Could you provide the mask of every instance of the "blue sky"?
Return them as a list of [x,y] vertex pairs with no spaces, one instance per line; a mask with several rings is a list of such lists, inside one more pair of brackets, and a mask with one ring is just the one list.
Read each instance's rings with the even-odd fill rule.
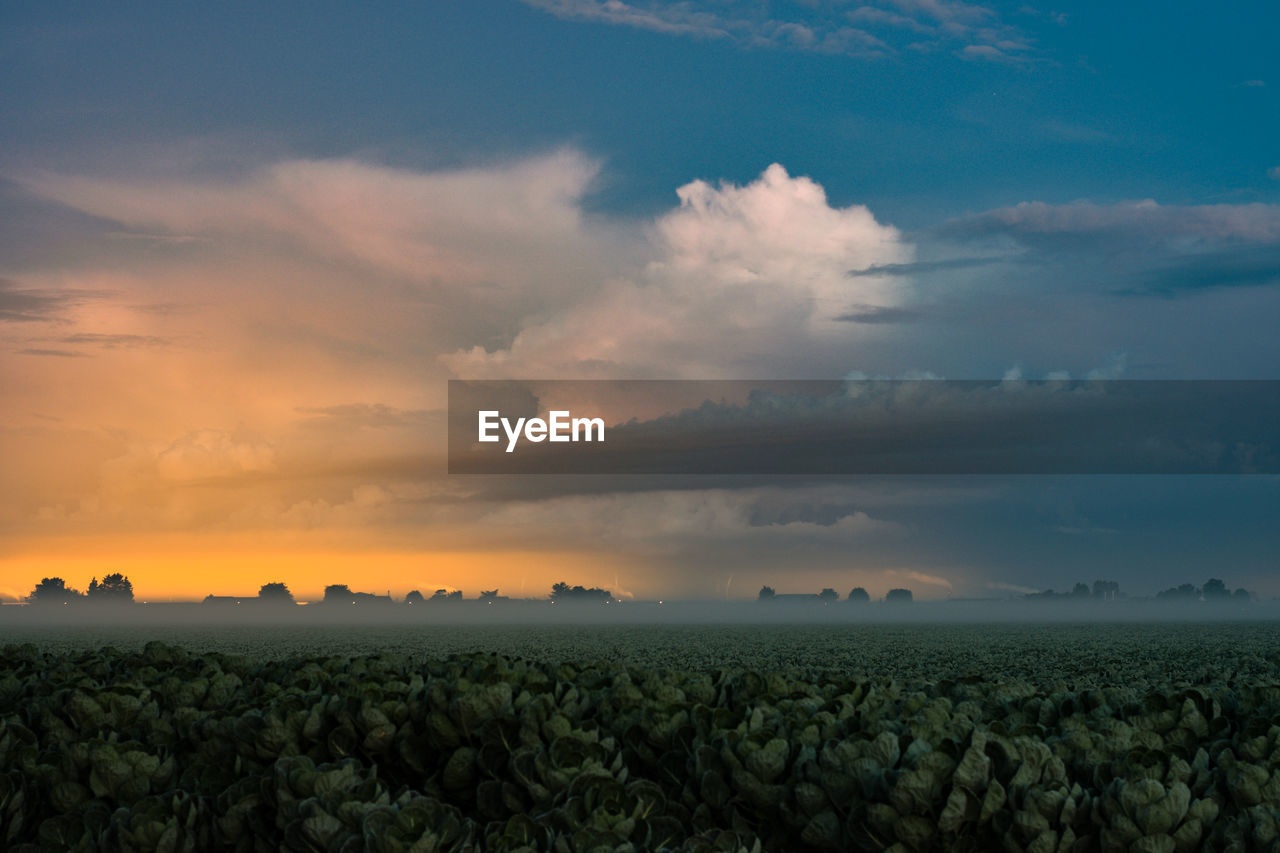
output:
[[[1271,44],[1280,14],[1272,4],[1242,4],[1223,14],[1190,4],[984,4],[924,0],[669,3],[581,0],[380,4],[9,4],[0,14],[0,128],[0,380],[5,390],[0,554],[15,575],[36,574],[50,553],[91,562],[90,548],[149,566],[174,535],[204,554],[424,553],[436,574],[408,578],[401,562],[377,586],[464,586],[468,563],[441,557],[502,546],[541,554],[596,541],[615,581],[646,594],[689,581],[681,566],[703,565],[745,529],[757,555],[807,542],[805,583],[849,587],[832,572],[851,548],[865,557],[850,569],[872,588],[918,573],[952,594],[1059,585],[1066,566],[1103,566],[1131,589],[1151,591],[1176,563],[1197,582],[1217,555],[1229,554],[1239,580],[1280,593],[1273,579],[1277,540],[1257,514],[1276,505],[1275,483],[1077,481],[927,488],[718,489],[469,503],[441,473],[439,424],[447,378],[685,378],[992,377],[1279,378],[1280,354],[1280,63]],[[622,511],[667,532],[671,547],[657,552],[608,520]],[[667,503],[708,526],[693,530],[660,513]],[[745,570],[766,578],[777,565],[744,552]],[[752,523],[776,509],[801,527]],[[682,590],[708,595],[724,578]]]
[[[571,143],[607,160],[609,177],[593,202],[611,210],[652,212],[669,204],[673,188],[695,177],[746,182],[773,161],[821,181],[835,203],[865,203],[886,220],[912,230],[964,213],[1028,201],[1154,199],[1166,205],[1280,200],[1280,183],[1266,174],[1280,162],[1274,141],[1280,133],[1279,69],[1268,41],[1277,13],[1267,3],[1245,4],[1228,14],[1210,14],[1194,4],[1073,4],[1066,9],[931,3],[634,3],[635,10],[703,10],[730,35],[663,32],[627,24],[637,15],[607,15],[589,1],[539,4],[481,2],[385,4],[376,15],[342,3],[161,8],[151,5],[31,4],[4,12],[7,162],[12,165],[82,164],[91,151],[126,162],[157,146],[215,139],[203,166],[240,165],[251,157],[369,155],[383,162],[414,166],[482,162]],[[995,59],[964,53],[992,39],[972,34],[941,36],[881,22],[900,18],[924,30],[948,22],[930,9],[990,11],[952,15],[1022,46]],[[884,44],[823,48],[769,32],[781,22],[806,26],[819,35],[852,26]],[[234,150],[234,164],[217,162],[223,145]],[[860,7],[881,13],[850,20]]]

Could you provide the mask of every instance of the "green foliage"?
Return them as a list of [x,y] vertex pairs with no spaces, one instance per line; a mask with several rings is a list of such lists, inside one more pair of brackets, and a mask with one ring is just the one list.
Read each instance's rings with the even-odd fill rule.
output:
[[4,647],[0,656],[0,848],[18,853],[46,850],[234,851],[729,851],[1111,851],[1276,850],[1280,845],[1280,686],[1264,678],[1181,681],[1137,686],[1082,686],[957,673],[943,681],[901,680],[802,670],[651,668],[619,661],[541,662],[481,652],[428,660],[394,653],[267,660],[185,650],[154,642],[139,651],[43,653],[32,645]]

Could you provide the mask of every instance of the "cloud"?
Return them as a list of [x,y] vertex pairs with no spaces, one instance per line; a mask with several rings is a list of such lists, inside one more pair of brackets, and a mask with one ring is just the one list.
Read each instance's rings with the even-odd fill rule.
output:
[[726,42],[744,48],[773,48],[852,56],[869,59],[898,54],[903,48],[927,52],[961,44],[960,54],[966,58],[967,47],[978,47],[984,56],[988,48],[1007,62],[1013,60],[1008,51],[1026,50],[1025,38],[1017,29],[1002,22],[994,10],[966,3],[934,0],[889,0],[879,5],[864,5],[847,11],[838,4],[819,3],[797,4],[787,7],[756,0],[732,4],[708,2],[662,2],[655,0],[628,3],[621,0],[523,0],[526,4],[567,20],[617,25],[678,36]]
[[996,591],[1005,591],[1014,592],[1022,594],[1031,594],[1040,591],[1034,588],[1002,581],[988,581],[983,584],[985,589]]
[[362,428],[386,429],[391,428],[411,428],[418,429],[429,426],[438,426],[444,423],[443,413],[438,411],[406,410],[383,404],[352,403],[319,407],[302,406],[295,410],[300,414],[309,416],[302,423],[306,426],[337,430],[345,432]]
[[928,309],[921,307],[908,308],[904,307],[889,307],[859,306],[856,310],[836,316],[836,321],[864,324],[900,324],[917,322],[927,318],[930,313]]
[[917,19],[872,6],[862,6],[847,13],[848,19],[855,24],[905,29],[917,34],[934,34],[938,31],[934,26],[924,23]]
[[459,286],[490,281],[496,276],[563,251],[582,250],[580,202],[598,173],[598,164],[577,152],[567,150],[491,167],[421,172],[377,166],[353,160],[294,160],[277,163],[236,182],[147,179],[123,180],[37,172],[18,179],[33,194],[145,232],[145,236],[178,236],[195,251],[208,250],[207,243],[286,240],[312,254],[364,264],[381,271],[416,280],[426,277]]
[[641,493],[558,497],[545,500],[504,504],[483,515],[478,521],[499,536],[515,536],[521,543],[579,541],[584,537],[635,553],[678,553],[691,548],[718,547],[791,548],[797,544],[825,548],[839,548],[865,539],[898,536],[903,530],[898,524],[869,516],[867,512],[840,504],[827,511],[807,492],[761,488],[737,490],[658,491]]
[[907,581],[912,581],[930,586],[935,586],[943,588],[950,592],[953,588],[953,584],[947,578],[914,570],[901,570],[889,569],[884,573],[891,578],[901,578]]
[[10,279],[0,278],[0,322],[21,322],[25,323],[62,321],[71,309],[91,299],[102,298],[110,294],[88,290],[25,287]]
[[834,319],[848,303],[889,307],[898,300],[902,289],[875,275],[851,283],[845,270],[908,262],[912,251],[895,228],[879,223],[866,207],[831,208],[822,187],[807,177],[792,177],[777,163],[746,186],[695,181],[677,190],[681,206],[656,220],[649,243],[650,260],[637,277],[613,279],[551,317],[524,325],[508,347],[491,352],[477,347],[455,353],[443,359],[456,375],[468,378],[531,376],[653,376],[703,378],[743,375],[768,376],[789,370],[780,355],[812,370],[840,376],[849,365],[834,362],[829,346],[846,333]]
[[1041,202],[1025,202],[950,221],[936,230],[943,236],[969,238],[983,236],[1003,235],[1027,242],[1051,240],[1069,236],[1106,236],[1144,243],[1187,240],[1249,242],[1280,242],[1280,206],[1265,204],[1183,206],[1161,205],[1150,199],[1109,204],[1082,201],[1064,205],[1052,205]]
[[1150,199],[1109,204],[1082,201],[1061,205],[1027,202],[953,220],[931,230],[931,234],[966,252],[1018,251],[1018,271],[1011,277],[1024,281],[1031,270],[1041,284],[1079,292],[1090,290],[1118,295],[1181,296],[1217,289],[1262,287],[1276,282],[1280,248],[1280,205],[1258,203],[1190,206],[1162,205]]
[[987,44],[973,44],[964,46],[957,54],[960,58],[970,61],[979,60],[1008,63],[1018,61],[1018,58],[993,45]]
[[1280,180],[1280,166],[1275,166],[1267,170],[1267,176],[1274,180]]
[[[67,205],[126,238],[97,241],[109,247],[22,265],[22,280],[0,282],[2,346],[15,357],[0,361],[6,465],[0,467],[0,521],[28,551],[93,533],[149,548],[168,535],[183,548],[324,549],[367,555],[393,548],[428,561],[443,553],[578,549],[584,564],[630,567],[654,589],[680,589],[715,559],[758,568],[756,587],[779,574],[800,584],[846,588],[843,571],[913,570],[963,586],[949,567],[965,559],[984,578],[1024,562],[996,551],[987,514],[1023,504],[980,483],[828,490],[829,481],[800,478],[784,497],[763,478],[445,478],[442,410],[448,376],[785,376],[904,375],[915,367],[980,378],[1012,362],[1084,375],[1108,351],[1130,351],[1135,371],[1155,361],[1178,371],[1212,345],[1273,355],[1253,328],[1269,319],[1266,287],[1205,288],[1204,303],[1077,298],[1087,288],[1148,285],[1142,275],[1194,256],[1266,269],[1272,231],[1267,205],[1151,209],[1139,203],[993,211],[906,236],[862,207],[833,205],[818,182],[775,166],[743,185],[693,180],[660,215],[635,220],[589,212],[600,163],[581,152],[563,150],[462,169],[397,169],[357,160],[289,160],[219,178],[166,174],[27,175],[22,182],[41,204]],[[815,49],[830,30],[792,20],[792,49]],[[1053,286],[1068,294],[1060,304],[1033,302]],[[1089,537],[1050,536],[1054,545],[1087,547]],[[1164,350],[1147,345],[1162,329],[1171,341]],[[943,24],[920,10],[918,21],[943,33]],[[931,588],[903,576],[893,584]]]
[[707,12],[697,12],[687,4],[648,4],[640,6],[615,0],[523,0],[529,5],[565,19],[589,21],[627,26],[669,34],[690,35],[706,38],[732,38],[731,33],[723,27],[720,17]]
[[60,343],[91,345],[109,349],[124,348],[168,346],[171,342],[164,337],[149,335],[89,333],[79,333],[59,338]]
[[155,470],[163,481],[190,481],[268,472],[275,468],[275,450],[269,443],[221,430],[200,430],[177,439],[155,456]]
[[848,275],[852,277],[873,276],[916,276],[939,272],[983,266],[1008,261],[1006,257],[965,257],[897,264],[876,264],[863,269],[850,270]]
[[1160,263],[1133,276],[1132,283],[1117,289],[1119,293],[1131,295],[1152,294],[1170,296],[1213,289],[1268,286],[1280,283],[1280,244],[1193,253]]
[[62,350],[39,348],[26,348],[18,350],[18,354],[37,356],[68,358],[86,357],[84,353]]

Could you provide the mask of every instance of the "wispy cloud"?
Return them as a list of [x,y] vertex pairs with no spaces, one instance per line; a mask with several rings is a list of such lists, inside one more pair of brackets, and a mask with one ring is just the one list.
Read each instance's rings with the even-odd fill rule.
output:
[[1002,256],[990,256],[988,257],[965,257],[897,264],[884,264],[874,265],[861,269],[850,270],[847,274],[851,277],[876,276],[916,276],[924,274],[983,266],[1010,260]]
[[40,348],[25,348],[17,351],[19,354],[35,356],[57,357],[64,358],[73,358],[86,357],[84,353],[72,351]]
[[1191,239],[1248,242],[1271,242],[1280,240],[1280,206],[1259,203],[1188,206],[1162,205],[1151,199],[1107,204],[1084,201],[1061,205],[1053,205],[1041,202],[1026,202],[950,221],[937,230],[945,236],[967,237],[1002,234],[1024,240],[1086,235],[1110,235],[1147,243]]
[[858,309],[836,316],[835,321],[865,324],[896,324],[917,322],[928,317],[929,313],[928,309],[921,307],[888,307],[860,306]]
[[746,48],[776,48],[873,58],[895,55],[906,49],[916,53],[955,50],[961,58],[1016,62],[1030,48],[1028,39],[1017,29],[1002,22],[995,11],[979,5],[938,0],[886,0],[849,9],[842,3],[820,2],[782,7],[759,0],[730,4],[707,2],[662,2],[658,0],[522,0],[529,5],[564,19],[624,26],[679,36],[725,41]]
[[168,339],[160,336],[131,334],[79,333],[59,338],[60,343],[96,346],[109,349],[123,348],[167,346],[171,343]]
[[1149,200],[1102,204],[1083,201],[1062,205],[1028,202],[950,221],[933,230],[934,234],[969,247],[1017,245],[1024,263],[1059,270],[1078,280],[1093,280],[1098,288],[1125,295],[1176,295],[1215,288],[1257,287],[1280,282],[1280,206],[1259,203],[1188,206],[1165,205]]
[[61,320],[70,309],[88,300],[109,295],[101,292],[75,289],[31,288],[9,279],[0,278],[0,322],[48,322]]
[[363,427],[376,428],[396,428],[407,427],[420,428],[427,425],[438,425],[443,419],[441,413],[422,410],[406,410],[383,404],[353,403],[319,407],[299,407],[295,410],[306,417],[304,425],[329,428],[347,431]]
[[1022,594],[1029,594],[1039,592],[1035,588],[1002,581],[989,581],[983,584],[985,589],[996,591],[1003,591],[1014,592]]

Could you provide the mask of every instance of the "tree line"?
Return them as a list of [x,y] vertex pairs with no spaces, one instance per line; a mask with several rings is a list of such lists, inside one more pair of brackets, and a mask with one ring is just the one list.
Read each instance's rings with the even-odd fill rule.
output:
[[26,599],[32,604],[45,604],[68,605],[81,602],[119,604],[134,603],[134,593],[131,581],[120,572],[106,574],[100,583],[95,576],[91,581],[85,593],[69,587],[61,577],[45,577],[36,585]]
[[[1160,602],[1196,602],[1223,603],[1227,602],[1246,603],[1254,599],[1253,593],[1241,587],[1231,591],[1223,580],[1211,577],[1200,587],[1187,583],[1158,592],[1153,598]],[[1091,587],[1078,581],[1069,592],[1056,592],[1052,589],[1025,595],[1025,599],[1039,601],[1055,600],[1062,601],[1113,600],[1121,596],[1118,582],[1098,580]]]
[[[757,601],[779,601],[806,600],[826,602],[834,602],[839,600],[839,594],[832,588],[825,588],[815,594],[779,594],[772,586],[764,585],[758,593]],[[912,603],[913,595],[911,589],[895,588],[887,592],[884,601],[890,604],[903,604]],[[855,587],[847,594],[846,603],[869,603],[871,599],[866,589],[862,587]]]
[[[30,604],[62,606],[85,603],[130,604],[136,602],[132,582],[121,572],[106,574],[101,582],[94,576],[85,593],[68,586],[61,577],[46,577],[36,584],[25,600]],[[256,597],[208,595],[202,601],[207,604],[239,604],[247,602],[292,606],[298,602],[284,582],[269,582],[261,586]],[[324,588],[322,603],[330,605],[347,605],[395,603],[389,592],[383,595],[352,590],[348,584],[331,584]],[[614,600],[610,590],[556,582],[547,597],[552,601],[607,603]],[[427,597],[419,590],[411,590],[401,603],[412,605],[459,602],[463,600],[463,591],[440,588]],[[492,603],[511,600],[496,588],[481,591],[476,600]]]
[[[84,593],[68,586],[61,577],[45,577],[35,586],[27,598],[27,603],[40,605],[105,604],[131,604],[135,601],[133,586],[128,577],[118,571],[104,576],[100,582],[95,576]],[[1201,586],[1185,583],[1157,593],[1154,600],[1165,602],[1249,602],[1254,594],[1243,588],[1230,589],[1222,579],[1211,578]],[[1098,579],[1091,586],[1081,582],[1075,583],[1071,590],[1059,593],[1051,589],[1024,595],[1024,599],[1034,601],[1109,601],[1120,597],[1119,582]],[[547,598],[553,602],[606,603],[615,600],[608,589],[556,582]],[[207,596],[203,602],[213,604],[252,601],[265,604],[296,605],[293,594],[284,582],[269,582],[261,586],[256,597]],[[347,583],[325,586],[322,603],[331,605],[394,604],[392,596],[353,591]],[[779,594],[772,586],[764,585],[756,596],[759,601],[804,601],[836,602],[841,597],[833,588],[825,588],[815,594]],[[463,591],[440,588],[428,596],[416,589],[409,592],[402,603],[409,605],[459,602],[463,600]],[[907,604],[913,601],[912,590],[896,587],[887,592],[884,603]],[[849,603],[870,603],[871,597],[864,587],[853,587],[845,600]],[[476,600],[492,603],[510,600],[496,588],[481,591]]]

